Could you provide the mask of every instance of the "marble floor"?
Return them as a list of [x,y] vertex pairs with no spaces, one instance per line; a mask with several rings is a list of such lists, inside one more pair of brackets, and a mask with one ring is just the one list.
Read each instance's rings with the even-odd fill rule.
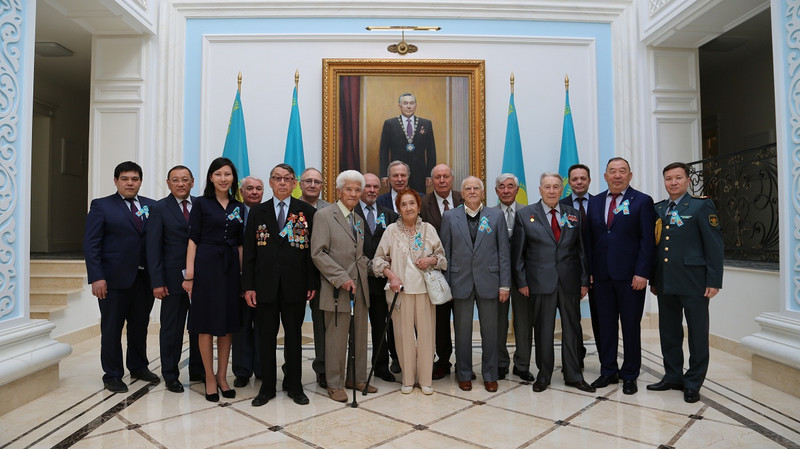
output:
[[[358,397],[357,409],[333,401],[315,384],[311,364],[314,346],[305,344],[303,381],[311,404],[298,407],[283,392],[260,409],[250,405],[261,381],[237,390],[237,398],[215,404],[205,401],[203,383],[192,383],[183,394],[168,393],[163,382],[154,386],[124,378],[130,389],[127,394],[112,394],[102,389],[98,337],[76,344],[73,354],[62,362],[60,388],[0,418],[0,448],[56,447],[97,448],[443,448],[681,448],[800,448],[800,400],[750,379],[750,362],[713,349],[711,368],[699,403],[685,404],[680,391],[648,392],[644,385],[660,378],[660,360],[657,331],[645,330],[643,334],[644,359],[638,395],[623,396],[620,383],[590,394],[565,386],[557,371],[547,392],[533,393],[529,384],[512,375],[501,381],[498,393],[485,392],[479,375],[472,392],[460,391],[453,375],[434,382],[435,394],[426,397],[417,388],[410,396],[399,393],[400,384],[375,380],[379,393]],[[593,344],[588,341],[585,377],[590,383],[600,372]],[[150,335],[151,370],[160,373],[156,335]],[[473,361],[479,374],[480,346],[476,338]],[[180,373],[185,385],[189,385],[185,359]]]

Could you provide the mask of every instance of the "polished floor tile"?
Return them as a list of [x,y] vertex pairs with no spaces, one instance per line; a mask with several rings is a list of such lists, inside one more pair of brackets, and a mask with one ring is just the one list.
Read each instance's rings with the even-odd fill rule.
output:
[[[434,395],[426,396],[417,388],[409,395],[400,394],[400,384],[373,379],[380,392],[364,396],[358,392],[356,409],[329,399],[326,391],[317,386],[312,368],[313,344],[303,346],[303,384],[311,403],[299,407],[280,389],[281,373],[277,382],[277,397],[261,408],[249,405],[262,383],[254,378],[246,387],[237,389],[237,398],[211,403],[205,400],[203,383],[189,383],[185,358],[181,366],[181,378],[187,390],[179,394],[167,391],[163,382],[152,386],[126,377],[130,392],[116,395],[102,389],[97,337],[77,344],[72,355],[60,363],[60,388],[0,417],[0,448],[291,448],[583,448],[602,449],[657,448],[668,449],[789,448],[800,449],[800,399],[751,380],[749,361],[713,349],[709,374],[698,403],[686,404],[680,391],[649,392],[645,386],[660,379],[662,373],[658,334],[653,330],[643,330],[643,363],[638,395],[623,395],[620,383],[588,394],[565,385],[557,365],[550,387],[543,393],[533,393],[530,384],[512,376],[500,381],[498,393],[486,393],[480,373],[480,345],[478,333],[474,336],[473,368],[478,375],[470,392],[459,390],[454,374],[434,382]],[[590,382],[599,375],[600,367],[592,344],[588,341],[585,378]],[[159,374],[158,336],[149,336],[150,369]]]

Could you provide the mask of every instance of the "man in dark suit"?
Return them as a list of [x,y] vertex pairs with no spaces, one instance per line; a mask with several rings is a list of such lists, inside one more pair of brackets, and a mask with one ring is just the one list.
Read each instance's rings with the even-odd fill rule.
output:
[[[607,164],[604,176],[609,189],[590,199],[587,214],[589,242],[590,274],[593,278],[593,285],[597,309],[599,331],[596,336],[598,352],[601,365],[601,375],[591,385],[597,388],[602,388],[623,379],[623,394],[634,394],[639,390],[636,381],[640,372],[641,362],[641,335],[640,324],[643,312],[647,282],[652,273],[655,216],[651,197],[630,187],[632,175],[628,162],[620,157],[613,157]],[[622,326],[624,359],[621,369],[617,363],[619,322]]]
[[[244,388],[249,382],[250,377],[254,374],[257,379],[262,379],[259,342],[259,338],[255,321],[255,309],[247,305],[246,301],[242,299],[241,315],[242,325],[239,331],[233,334],[231,347],[232,357],[232,370],[235,377],[234,388]],[[262,203],[264,188],[263,181],[253,176],[247,176],[241,180],[240,190],[245,206],[244,218],[246,225],[251,209]]]
[[103,379],[105,388],[113,392],[128,392],[127,385],[120,379],[124,375],[121,338],[123,326],[127,323],[127,350],[126,363],[132,378],[158,384],[159,378],[147,368],[146,340],[149,315],[154,301],[146,267],[146,255],[145,232],[151,208],[156,204],[152,199],[138,195],[142,180],[142,168],[137,164],[128,160],[116,166],[113,177],[117,192],[109,196],[92,200],[86,222],[84,248],[88,279],[91,285],[93,296],[97,297],[101,315],[101,363],[104,373]]
[[[684,400],[689,403],[697,402],[700,397],[699,391],[707,373],[709,361],[709,300],[717,294],[722,285],[724,244],[715,207],[710,199],[693,197],[687,193],[690,181],[688,164],[677,162],[667,165],[663,170],[664,183],[670,199],[655,204],[655,211],[658,218],[656,229],[657,233],[655,267],[651,284],[651,292],[657,295],[659,308],[659,329],[665,374],[659,382],[647,386],[648,390],[662,391],[673,389],[684,391]],[[685,313],[689,339],[689,368],[684,374],[683,335],[683,317]]]
[[[534,310],[530,300],[520,293],[516,284],[515,276],[512,276],[512,286],[510,292],[510,301],[500,303],[498,314],[498,339],[499,346],[498,379],[505,379],[509,370],[510,358],[507,346],[507,339],[509,320],[509,305],[513,306],[513,325],[516,349],[513,356],[514,361],[513,374],[527,381],[532,382],[536,379],[530,372],[530,363],[533,340]],[[495,207],[502,212],[506,222],[510,239],[513,239],[514,225],[516,212],[526,206],[516,201],[519,185],[518,178],[510,173],[503,173],[496,178],[495,190],[500,203]],[[538,344],[536,344],[536,366],[539,367]]]
[[582,241],[580,213],[570,206],[559,203],[563,188],[563,182],[559,173],[542,173],[539,189],[542,198],[538,203],[522,208],[516,215],[512,249],[513,270],[520,291],[525,297],[529,297],[535,309],[536,322],[534,326],[541,368],[533,385],[533,392],[544,392],[549,385],[554,367],[554,340],[556,312],[560,313],[562,333],[562,363],[564,367],[565,384],[587,392],[594,392],[595,388],[585,382],[579,366],[578,346],[580,314],[579,309],[580,300],[588,291],[589,281]]
[[[146,234],[147,264],[153,296],[161,301],[160,316],[160,352],[162,368],[161,373],[168,390],[179,394],[185,389],[179,379],[179,363],[182,351],[183,339],[190,303],[188,295],[181,286],[186,260],[189,227],[188,218],[194,198],[190,194],[194,181],[191,171],[183,165],[178,165],[169,170],[166,181],[170,194],[158,201],[151,210]],[[190,335],[189,364],[190,378],[197,378],[204,371],[201,358],[197,345],[197,335]]]
[[[387,166],[388,177],[387,181],[391,191],[379,196],[376,201],[378,205],[392,210],[397,213],[395,201],[397,194],[408,186],[408,182],[410,174],[409,165],[401,161],[393,161]],[[422,196],[424,192],[418,192]]]
[[[586,211],[588,207],[588,202],[592,195],[588,191],[591,181],[589,167],[583,164],[575,164],[568,168],[568,182],[571,190],[571,194],[561,199],[560,203],[570,206],[579,211],[581,215],[582,229],[582,235],[585,247],[588,241],[588,227],[586,224]],[[590,288],[588,298],[592,325],[593,335],[597,335],[597,315],[593,292]],[[583,342],[583,332],[581,327],[580,330],[578,345],[580,365],[583,369],[583,360],[587,352],[586,348]]]
[[[440,233],[443,213],[460,205],[464,202],[460,192],[452,190],[453,178],[451,168],[443,163],[435,166],[431,172],[434,186],[434,193],[423,197],[421,203],[420,215],[422,220],[429,223]],[[434,365],[432,378],[435,380],[443,378],[450,373],[451,364],[450,359],[453,349],[451,333],[451,317],[453,310],[453,301],[436,306],[435,342],[437,359]]]
[[477,304],[482,344],[482,357],[481,370],[486,391],[497,392],[498,346],[497,317],[498,303],[508,301],[511,282],[511,265],[506,220],[498,209],[484,207],[482,203],[484,188],[482,181],[477,177],[469,176],[461,183],[465,201],[463,207],[449,210],[443,214],[440,236],[448,263],[446,278],[452,290],[454,318],[457,380],[461,390],[471,391],[473,310]]
[[276,361],[277,335],[281,322],[284,329],[284,354],[286,373],[283,382],[283,388],[296,404],[305,405],[310,401],[303,391],[301,379],[301,327],[304,319],[306,302],[314,297],[318,288],[318,274],[310,258],[310,242],[315,209],[306,203],[292,198],[291,194],[297,182],[292,167],[286,164],[279,164],[271,170],[269,184],[273,192],[273,198],[251,208],[245,230],[243,254],[242,286],[248,306],[256,308],[256,320],[260,342],[260,355],[262,366],[262,384],[258,394],[251,403],[254,407],[262,406],[276,396]]
[[[396,351],[392,326],[388,326],[386,343],[379,353],[378,348],[388,312],[388,306],[386,300],[385,286],[387,282],[385,278],[376,278],[370,270],[368,275],[369,291],[369,315],[373,347],[372,362],[376,376],[388,382],[394,382],[396,379],[389,369],[389,363],[390,353],[393,360],[397,360],[398,356]],[[393,210],[376,205],[376,201],[380,187],[380,179],[372,173],[364,174],[365,184],[360,203],[355,207],[355,211],[364,221],[364,254],[371,260],[374,256],[386,227],[397,220],[398,216]]]
[[388,174],[384,169],[392,161],[398,160],[407,163],[410,169],[409,187],[421,194],[425,193],[430,181],[426,176],[430,173],[436,163],[436,152],[434,135],[431,121],[414,115],[417,107],[416,98],[410,93],[404,93],[397,99],[401,115],[387,119],[384,123],[381,136],[379,154],[380,159],[381,177],[386,178]]

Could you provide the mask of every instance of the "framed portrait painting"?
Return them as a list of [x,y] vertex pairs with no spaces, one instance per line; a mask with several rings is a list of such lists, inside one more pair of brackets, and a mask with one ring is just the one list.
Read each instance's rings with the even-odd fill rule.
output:
[[391,60],[369,59],[323,59],[323,134],[322,163],[326,198],[332,201],[335,197],[335,178],[341,171],[351,169],[385,178],[389,162],[400,159],[412,167],[408,185],[424,194],[433,190],[427,179],[434,165],[442,163],[451,166],[456,183],[472,174],[485,180],[485,135],[484,108],[485,74],[483,60]]

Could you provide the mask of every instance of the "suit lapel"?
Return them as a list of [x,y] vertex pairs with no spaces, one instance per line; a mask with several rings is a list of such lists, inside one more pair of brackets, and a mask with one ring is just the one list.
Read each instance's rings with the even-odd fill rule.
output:
[[[372,232],[369,226],[366,222],[367,220],[365,211],[362,208],[360,202],[354,209],[354,211],[361,219],[364,225],[363,227],[364,232],[365,240],[372,240],[373,236]],[[376,220],[378,218],[377,209],[373,206],[374,212]],[[377,223],[376,228],[377,230]]]
[[134,230],[138,231],[134,219],[134,215],[129,207],[129,203],[118,194],[114,194],[115,200],[127,218]]
[[171,193],[167,202],[167,208],[176,220],[182,223],[188,223],[184,216],[180,205],[175,197]]
[[337,208],[335,211],[334,216],[336,220],[345,231],[349,238],[355,241],[355,238],[352,231],[352,227],[350,226],[342,212],[337,204]]
[[459,231],[460,232],[465,243],[471,247],[473,247],[473,245],[467,223],[466,214],[465,209],[461,208],[454,214],[456,219],[456,226]]
[[479,218],[478,230],[476,234],[476,237],[473,249],[473,253],[479,247],[481,243],[486,232],[480,230],[480,222],[485,219],[486,219],[488,223],[488,217],[486,217],[486,209],[485,205],[478,214]]
[[558,243],[555,239],[549,219],[547,215],[544,211],[544,208],[540,200],[536,205],[534,209],[534,213],[539,221],[540,221],[545,233],[550,236],[554,243]]

